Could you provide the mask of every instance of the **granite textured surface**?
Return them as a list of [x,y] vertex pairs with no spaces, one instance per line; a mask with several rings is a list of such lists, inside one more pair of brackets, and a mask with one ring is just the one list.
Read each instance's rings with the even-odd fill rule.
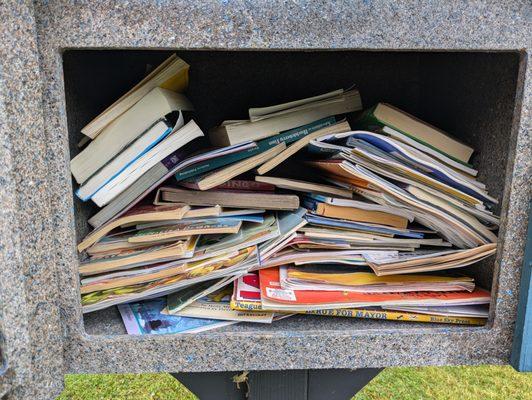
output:
[[0,330],[2,351],[7,367],[6,371],[0,374],[0,395],[5,390],[14,399],[37,398],[58,393],[62,388],[63,358],[61,321],[56,301],[58,292],[53,237],[52,212],[49,199],[47,145],[44,133],[42,85],[33,4],[21,2],[0,2],[0,32],[1,40],[0,71],[0,258]]
[[[532,38],[530,2],[524,1],[450,2],[368,1],[208,1],[145,1],[118,2],[100,1],[68,2],[2,2],[2,57],[0,75],[0,114],[2,123],[1,204],[2,301],[0,330],[6,338],[4,346],[16,386],[31,376],[38,384],[33,397],[55,394],[59,388],[43,375],[48,371],[51,376],[67,372],[189,371],[304,368],[349,368],[403,365],[485,364],[507,363],[509,358],[526,228],[531,176],[530,107],[532,84],[528,56]],[[244,49],[286,49],[451,50],[521,50],[521,60],[512,130],[508,136],[509,155],[504,180],[501,238],[495,263],[492,314],[488,327],[475,328],[385,324],[373,321],[341,322],[314,318],[309,330],[300,318],[282,321],[276,330],[261,330],[243,325],[232,331],[217,331],[200,335],[131,337],[123,334],[112,310],[94,316],[87,333],[80,310],[72,185],[68,166],[69,150],[61,51],[71,48]]]

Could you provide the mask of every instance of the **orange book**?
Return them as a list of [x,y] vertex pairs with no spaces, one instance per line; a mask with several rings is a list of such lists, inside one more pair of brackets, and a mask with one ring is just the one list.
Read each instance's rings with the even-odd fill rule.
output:
[[[373,307],[369,308],[348,308],[326,309],[306,311],[300,311],[297,313],[339,317],[391,320],[433,323],[443,323],[473,325],[483,325],[487,322],[485,318],[481,318],[454,316],[445,316],[426,314],[422,314],[404,311],[392,311]],[[237,279],[234,283],[233,293],[231,298],[230,305],[231,309],[243,311],[262,311],[262,305],[260,297],[260,290],[258,272],[251,272]]]
[[408,223],[408,219],[403,217],[380,211],[368,210],[359,209],[359,208],[337,206],[325,203],[318,203],[314,212],[320,216],[343,219],[351,221],[371,223],[389,226],[401,229],[405,229]]
[[365,293],[341,291],[316,291],[283,289],[280,284],[279,267],[260,269],[259,274],[262,308],[295,312],[326,309],[392,305],[443,306],[471,304],[488,304],[490,300],[490,292],[477,287],[472,292],[464,291],[440,292],[414,292],[392,293]]
[[364,188],[368,188],[369,182],[354,176],[341,167],[340,164],[345,160],[337,160],[331,159],[331,160],[310,161],[308,164],[324,171],[333,178],[339,181],[351,184],[352,185]]

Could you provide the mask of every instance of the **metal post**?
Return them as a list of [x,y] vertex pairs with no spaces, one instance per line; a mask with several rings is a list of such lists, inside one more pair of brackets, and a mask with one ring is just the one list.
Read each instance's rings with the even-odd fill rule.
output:
[[349,399],[360,390],[380,372],[382,368],[352,369],[302,370],[231,372],[172,373],[172,376],[177,379],[201,400],[241,400],[245,399],[254,400],[344,400]]

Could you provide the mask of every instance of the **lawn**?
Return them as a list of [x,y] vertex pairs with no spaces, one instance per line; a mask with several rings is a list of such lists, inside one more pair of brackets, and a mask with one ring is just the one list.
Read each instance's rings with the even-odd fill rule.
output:
[[[478,366],[480,367],[457,367],[389,368],[385,370],[352,399],[357,400],[421,400],[425,399],[446,400],[489,400],[493,399],[524,400],[532,400],[532,373],[526,374],[516,372],[510,367]],[[70,375],[66,377],[66,388],[58,400],[178,400],[197,399],[176,380],[166,374],[121,374],[119,375]]]

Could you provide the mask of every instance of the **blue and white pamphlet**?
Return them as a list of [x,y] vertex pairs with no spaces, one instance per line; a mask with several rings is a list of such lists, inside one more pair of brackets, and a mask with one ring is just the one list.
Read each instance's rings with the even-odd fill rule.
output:
[[191,333],[196,333],[218,328],[236,323],[238,321],[224,321],[209,319],[185,317],[162,314],[161,311],[166,308],[166,298],[158,298],[150,300],[120,305],[118,307],[128,334],[133,335],[160,334]]

